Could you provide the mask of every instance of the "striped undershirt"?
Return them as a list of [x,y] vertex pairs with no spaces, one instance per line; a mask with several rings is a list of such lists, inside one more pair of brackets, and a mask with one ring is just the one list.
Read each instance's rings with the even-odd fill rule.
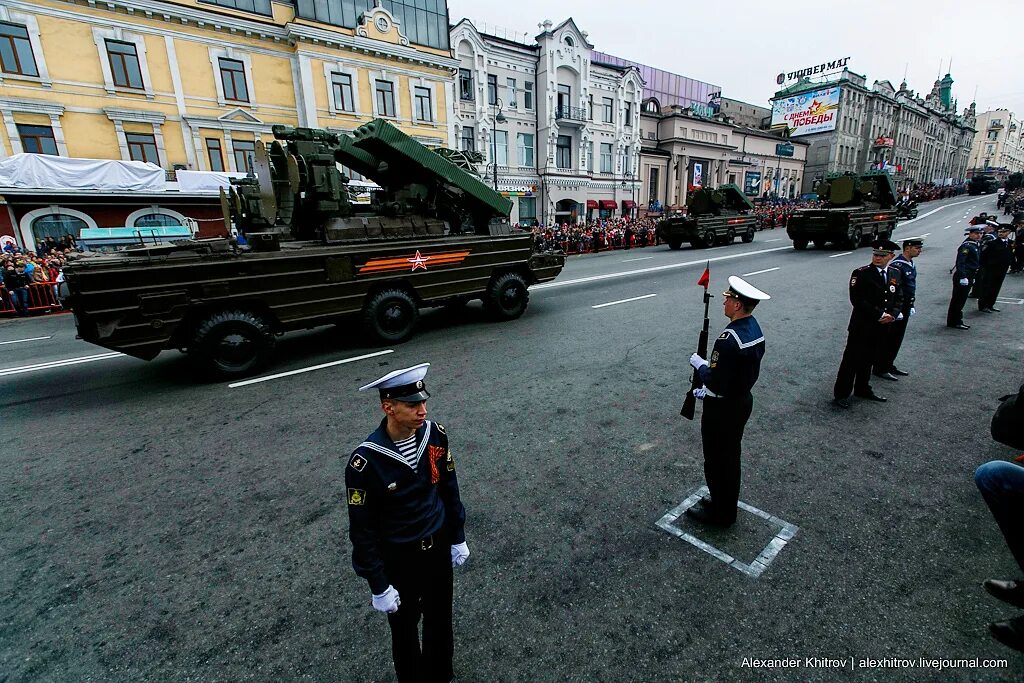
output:
[[413,435],[406,439],[394,442],[403,459],[410,464],[416,463],[416,454],[417,448],[415,432]]

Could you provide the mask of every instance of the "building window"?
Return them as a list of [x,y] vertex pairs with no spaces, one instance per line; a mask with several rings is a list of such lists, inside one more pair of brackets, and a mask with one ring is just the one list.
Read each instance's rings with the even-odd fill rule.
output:
[[494,131],[495,135],[495,157],[497,165],[502,166],[508,166],[508,135],[507,131]]
[[182,224],[176,217],[161,213],[154,212],[143,215],[134,220],[134,227],[145,228],[168,227],[180,227]]
[[463,151],[467,151],[471,152],[475,151],[475,132],[473,127],[461,127],[460,148]]
[[33,76],[39,75],[32,50],[28,32],[25,26],[3,22],[0,22],[0,69],[6,73]]
[[608,143],[602,143],[600,146],[600,173],[612,173],[612,144]]
[[31,228],[36,241],[44,240],[48,237],[52,237],[58,241],[62,241],[66,235],[71,235],[77,239],[81,236],[82,229],[90,227],[85,221],[78,217],[65,214],[48,214],[34,219],[31,224]]
[[225,170],[220,139],[215,138],[206,138],[206,144],[209,162],[210,170],[216,172],[224,172]]
[[[648,187],[648,201],[649,203],[657,201],[658,196],[659,178],[659,168],[655,167],[650,168]],[[730,182],[735,183],[735,176],[731,174],[730,177]]]
[[507,105],[511,108],[517,108],[517,86],[516,79],[510,78],[506,78],[507,83],[506,87],[507,91]]
[[351,112],[355,111],[352,76],[344,73],[331,73],[331,84],[335,107],[338,111]]
[[528,167],[533,167],[535,163],[534,156],[534,134],[518,133],[518,152],[519,166]]
[[560,169],[571,169],[571,145],[572,141],[571,136],[560,135],[557,137],[556,150],[556,166]]
[[233,154],[236,171],[247,173],[254,173],[254,169],[255,141],[235,140],[233,143]]
[[243,62],[233,59],[219,58],[219,65],[221,80],[225,99],[242,102],[249,102],[249,96],[247,87]]
[[497,75],[487,75],[487,89],[488,103],[494,106],[497,102]]
[[[449,51],[449,29],[447,4],[439,0],[382,0],[379,5],[392,14],[400,24],[402,31],[410,42],[435,48],[445,51]],[[373,9],[375,3],[370,0],[295,0],[297,17],[352,29],[358,28],[360,15]]]
[[524,82],[523,93],[524,108],[531,111],[534,107],[534,83],[529,81]]
[[588,141],[586,149],[586,168],[588,172],[593,173],[594,169],[594,145],[593,141]]
[[607,123],[611,123],[614,121],[613,114],[613,98],[603,97],[603,122]]
[[376,113],[380,116],[395,117],[396,113],[394,94],[394,85],[391,81],[375,80],[375,98],[377,109]]
[[558,113],[568,112],[572,104],[571,95],[571,86],[558,83],[556,93],[556,104]]
[[429,122],[433,121],[431,98],[431,89],[418,86],[414,88],[415,110],[416,119],[420,121]]
[[624,102],[624,126],[628,127],[632,127],[632,117],[631,102]]
[[475,99],[473,87],[473,81],[472,72],[468,69],[459,69],[459,85],[460,99],[466,101],[472,101]]
[[271,0],[199,0],[205,4],[209,4],[255,13],[267,16],[272,16],[271,5]]
[[593,121],[594,119],[594,99],[593,95],[588,95],[588,120]]
[[112,79],[115,86],[134,89],[143,89],[144,85],[135,43],[107,40],[106,44]]
[[28,153],[58,155],[56,143],[52,128],[47,126],[27,125],[22,125],[18,124],[17,129],[24,152]]
[[519,197],[519,220],[520,224],[532,225],[536,224],[536,197]]
[[130,160],[152,163],[156,165],[160,165],[159,157],[154,135],[150,134],[127,133],[125,134]]
[[989,131],[987,135],[989,140],[993,140],[993,141],[998,139],[998,131]]

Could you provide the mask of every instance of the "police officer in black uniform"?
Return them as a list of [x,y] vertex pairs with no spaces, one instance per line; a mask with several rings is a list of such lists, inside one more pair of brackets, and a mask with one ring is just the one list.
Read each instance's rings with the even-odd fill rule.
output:
[[1007,224],[1000,224],[997,229],[997,236],[993,239],[983,240],[981,248],[981,271],[985,274],[980,284],[980,289],[978,301],[979,311],[992,313],[1000,311],[994,307],[1008,270],[1013,260],[1012,246],[1009,240],[1011,226]]
[[729,276],[729,290],[724,292],[723,309],[730,322],[716,341],[709,361],[694,353],[689,361],[699,374],[704,386],[694,391],[696,396],[704,401],[701,425],[701,435],[704,458],[704,471],[710,497],[687,509],[685,514],[699,522],[715,526],[727,527],[735,523],[739,496],[741,444],[744,428],[751,414],[753,404],[751,390],[757,380],[765,348],[764,335],[752,312],[759,301],[770,299],[769,295],[738,277]]
[[874,393],[870,385],[871,370],[884,339],[885,326],[894,322],[899,314],[897,296],[897,282],[892,282],[886,268],[899,246],[889,240],[877,240],[872,245],[872,262],[853,271],[849,285],[849,294],[853,309],[848,327],[849,336],[834,386],[833,404],[845,409],[850,407],[849,394],[872,401],[884,402],[888,399]]
[[899,297],[899,313],[894,321],[888,325],[880,355],[875,364],[874,375],[895,381],[896,376],[906,376],[910,373],[895,367],[895,360],[901,347],[909,321],[916,311],[914,305],[916,296],[917,278],[917,269],[913,259],[921,254],[923,246],[923,238],[916,237],[902,240],[902,252],[889,262],[887,269],[891,281],[894,276],[897,280],[897,293]]
[[[355,449],[344,468],[355,573],[369,581],[374,609],[387,613],[392,636],[392,653],[398,682],[447,683],[452,680],[453,636],[452,619],[453,567],[462,565],[470,555],[464,533],[465,516],[447,433],[442,425],[426,420],[428,393],[423,382],[429,363],[393,372],[359,389],[378,389],[385,418],[371,435]],[[422,650],[417,626],[423,616]]]
[[971,225],[966,232],[967,237],[958,249],[955,266],[952,271],[953,288],[946,321],[947,327],[964,330],[971,328],[963,322],[963,308],[966,303],[971,286],[975,281],[980,264],[980,254],[978,242],[981,238],[981,227],[977,225]]

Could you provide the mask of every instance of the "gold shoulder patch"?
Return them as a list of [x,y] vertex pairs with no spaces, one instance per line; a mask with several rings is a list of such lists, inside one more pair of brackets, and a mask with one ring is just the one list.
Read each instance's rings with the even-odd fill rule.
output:
[[358,505],[360,506],[365,504],[366,493],[365,490],[350,488],[347,491],[348,504],[354,506]]
[[355,454],[350,461],[350,465],[355,471],[362,472],[366,465],[368,461],[361,455]]
[[446,466],[447,471],[455,471],[455,466],[452,454],[450,449],[449,449],[446,456],[445,460]]

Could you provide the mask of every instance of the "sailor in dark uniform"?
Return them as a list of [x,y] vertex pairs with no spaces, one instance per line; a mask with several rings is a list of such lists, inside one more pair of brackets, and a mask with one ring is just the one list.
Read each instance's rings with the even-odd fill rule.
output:
[[980,264],[980,251],[978,242],[981,238],[981,227],[977,225],[971,225],[967,231],[967,237],[958,249],[955,266],[952,272],[953,288],[946,321],[947,327],[966,330],[971,326],[963,324],[963,310],[971,286],[975,281]]
[[1008,270],[1013,260],[1012,245],[1009,240],[1011,229],[1010,224],[1000,224],[997,229],[998,233],[996,237],[987,241],[983,238],[981,246],[980,272],[984,274],[979,285],[979,297],[978,302],[979,310],[983,312],[999,312],[995,305],[997,299]]
[[[369,582],[374,609],[387,613],[392,636],[392,653],[398,682],[448,683],[452,679],[453,639],[452,619],[453,567],[462,565],[470,555],[464,532],[465,514],[446,431],[440,424],[426,420],[428,393],[422,381],[430,364],[426,363],[391,373],[359,389],[378,389],[385,418],[371,435],[353,451],[344,470],[355,572]],[[422,614],[423,622],[422,650],[417,626]]]
[[849,398],[851,392],[857,397],[884,403],[887,398],[874,394],[869,382],[872,364],[877,357],[884,338],[885,326],[894,322],[899,314],[897,303],[897,283],[891,282],[886,267],[898,246],[889,240],[878,240],[872,244],[872,262],[853,271],[849,285],[849,295],[853,309],[848,327],[849,336],[834,386],[833,404],[844,409],[850,407]]
[[695,396],[704,400],[701,425],[701,435],[704,458],[704,473],[710,496],[687,510],[686,515],[700,522],[721,527],[731,526],[736,520],[741,474],[740,462],[743,431],[752,411],[752,388],[758,379],[761,361],[765,351],[764,335],[752,312],[759,301],[770,299],[769,295],[736,276],[729,276],[729,288],[724,294],[723,306],[725,315],[731,321],[716,341],[710,359],[706,360],[694,353],[689,361],[699,374],[704,386],[695,391]]
[[874,375],[893,380],[898,376],[906,376],[910,373],[895,367],[895,360],[901,347],[910,318],[915,314],[917,270],[914,260],[921,253],[923,246],[923,238],[916,237],[902,240],[902,253],[896,256],[887,266],[888,273],[895,276],[898,281],[897,288],[899,294],[900,314],[889,326],[879,359],[875,362]]

